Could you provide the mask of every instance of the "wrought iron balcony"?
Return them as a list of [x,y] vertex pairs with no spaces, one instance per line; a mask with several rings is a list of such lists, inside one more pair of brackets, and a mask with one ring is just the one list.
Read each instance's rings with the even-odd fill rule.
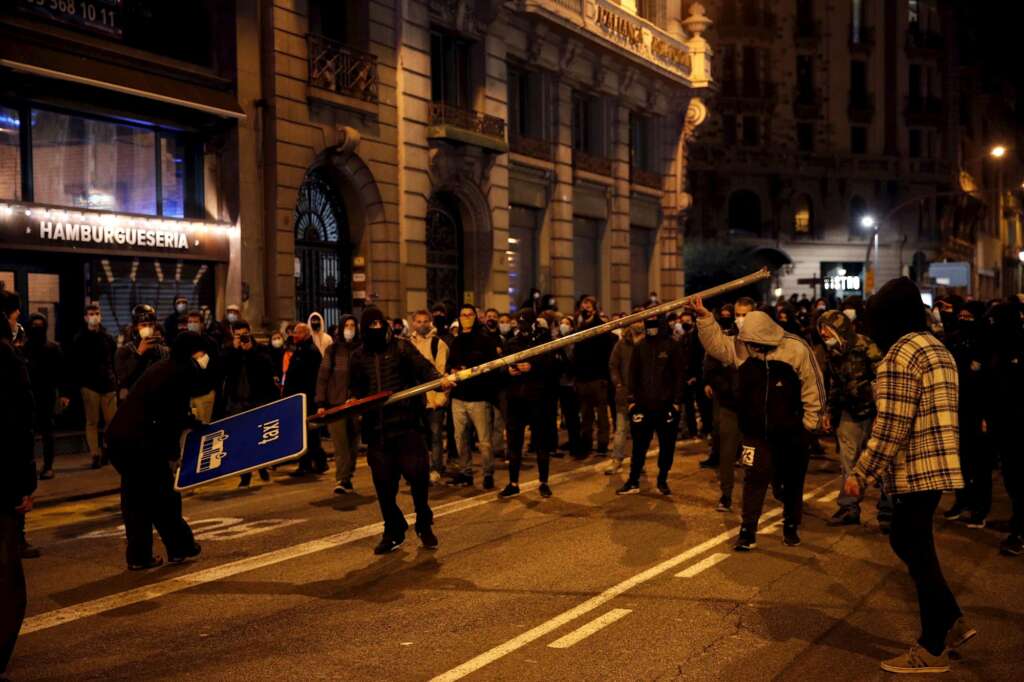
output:
[[554,157],[553,146],[550,141],[521,135],[510,134],[509,139],[510,151],[527,156],[548,161],[552,161]]
[[946,111],[945,106],[941,99],[931,96],[913,96],[905,98],[904,113],[909,125],[928,125],[937,126],[942,124]]
[[875,99],[873,93],[851,91],[849,96],[848,115],[851,122],[860,123],[869,123],[873,118],[875,111]]
[[577,149],[573,151],[573,165],[575,169],[600,175],[607,176],[612,176],[612,163],[611,159],[599,156],[594,156]]
[[635,167],[631,167],[631,183],[654,189],[663,190],[663,175]]
[[428,137],[436,139],[446,139],[466,144],[472,144],[497,152],[505,152],[509,149],[505,139],[506,122],[500,118],[475,111],[463,109],[443,102],[430,102]]
[[816,88],[808,91],[797,88],[795,92],[793,104],[795,117],[802,119],[820,118],[822,115],[822,94],[821,90]]
[[875,32],[873,27],[862,25],[854,27],[851,23],[849,33],[849,47],[852,52],[868,52],[875,46]]
[[358,51],[338,42],[316,34],[307,34],[309,85],[343,95],[374,102],[378,101],[378,73],[376,56]]

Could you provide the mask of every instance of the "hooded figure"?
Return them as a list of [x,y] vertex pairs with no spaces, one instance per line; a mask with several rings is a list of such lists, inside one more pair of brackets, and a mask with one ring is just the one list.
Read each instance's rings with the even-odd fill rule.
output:
[[803,338],[787,333],[764,312],[754,311],[747,314],[743,325],[737,336],[729,337],[724,334],[710,312],[699,307],[698,335],[707,353],[725,364],[737,367],[737,411],[743,447],[743,462],[749,468],[744,480],[743,503],[743,520],[736,549],[745,551],[756,547],[756,530],[769,480],[780,491],[784,504],[784,538],[787,545],[795,546],[801,543],[797,530],[802,518],[803,490],[808,460],[808,433],[821,429],[824,392],[822,375],[809,346]]
[[[321,414],[326,410],[343,404],[349,399],[350,361],[353,353],[360,345],[358,322],[352,314],[346,314],[342,316],[336,340],[329,345],[319,368],[316,389],[316,404]],[[335,494],[345,494],[353,491],[351,480],[355,466],[355,455],[358,445],[355,417],[348,417],[331,422],[328,427],[334,446],[336,483]]]
[[310,328],[313,344],[323,357],[328,347],[332,342],[331,336],[327,332],[327,328],[322,315],[317,312],[312,312],[307,319],[307,324]]
[[164,561],[152,554],[152,531],[156,528],[166,548],[169,562],[178,563],[198,555],[200,550],[187,523],[181,516],[181,495],[174,490],[170,463],[180,457],[180,440],[183,432],[199,423],[192,414],[191,399],[209,362],[206,343],[201,336],[192,332],[182,332],[176,339],[169,357],[156,363],[139,379],[117,411],[106,432],[109,458],[121,475],[121,507],[127,539],[126,557],[129,569],[140,570],[160,565]]
[[916,332],[921,333],[929,331],[927,315],[917,286],[906,276],[887,282],[880,291],[868,300],[865,312],[868,336],[874,340],[884,355],[904,335]]

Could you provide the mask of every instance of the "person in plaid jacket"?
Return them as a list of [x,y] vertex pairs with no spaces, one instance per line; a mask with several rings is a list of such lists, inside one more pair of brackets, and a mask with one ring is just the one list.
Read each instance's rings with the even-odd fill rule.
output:
[[890,544],[896,554],[907,566],[917,590],[923,634],[906,654],[881,663],[883,670],[898,673],[944,672],[949,670],[949,650],[958,648],[977,634],[964,620],[963,614],[942,573],[933,539],[933,518],[944,491],[958,490],[964,486],[959,455],[958,414],[958,374],[954,359],[942,343],[930,333],[919,291],[911,279],[904,277],[886,283],[868,303],[868,332],[885,355],[877,370],[877,415],[867,445],[844,486],[844,493],[856,499],[871,481],[877,481],[894,500]]

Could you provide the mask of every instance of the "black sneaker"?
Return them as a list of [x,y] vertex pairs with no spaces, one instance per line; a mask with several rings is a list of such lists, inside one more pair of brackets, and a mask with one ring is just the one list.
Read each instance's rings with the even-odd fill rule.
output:
[[313,473],[312,469],[308,468],[304,466],[299,466],[297,469],[289,473],[288,475],[293,478],[305,477]]
[[518,485],[510,483],[498,494],[498,499],[506,499],[514,497],[520,495],[520,489]]
[[133,571],[138,571],[151,569],[163,565],[163,558],[152,556],[148,562],[140,563],[128,563],[128,570]]
[[801,545],[801,540],[798,533],[798,527],[794,525],[785,525],[783,530],[784,540],[784,545],[792,547],[797,547]]
[[428,527],[429,528],[417,529],[416,532],[422,544],[425,549],[436,549],[438,546],[438,540],[432,529]]
[[385,536],[382,539],[374,549],[374,555],[383,555],[391,553],[398,550],[404,542],[404,536],[396,539]]
[[666,480],[659,479],[656,485],[658,492],[664,496],[672,496],[672,491],[668,485]]
[[640,491],[638,481],[628,480],[616,491],[616,495],[625,495],[638,494]]
[[955,520],[960,519],[965,511],[964,507],[959,503],[955,503],[952,507],[943,513],[943,517],[947,520]]
[[1019,556],[1024,553],[1024,543],[1021,536],[1016,534],[1011,534],[1000,544],[1000,553],[1006,556]]
[[251,474],[245,474],[241,476],[237,488],[246,488],[250,486],[251,482]]
[[860,525],[860,517],[859,512],[856,508],[850,507],[842,507],[834,513],[832,517],[828,520],[827,524],[834,527],[838,526],[855,525]]
[[340,482],[335,486],[333,491],[335,494],[342,495],[350,494],[354,493],[354,489],[351,482]]
[[180,564],[188,560],[199,556],[201,552],[201,546],[197,543],[194,542],[192,547],[187,550],[184,554],[172,556],[173,555],[168,554],[168,564]]
[[473,487],[473,476],[459,473],[453,476],[448,480],[447,485],[454,487]]
[[495,487],[494,479],[493,475],[485,475],[483,481],[483,488],[486,490],[493,490]]
[[541,483],[538,490],[541,497],[545,498],[549,498],[553,495],[551,489],[547,483]]
[[699,467],[705,469],[717,469],[720,464],[720,460],[714,458],[709,457],[699,462]]
[[732,512],[731,503],[731,498],[722,495],[716,507],[716,512]]
[[41,471],[37,477],[41,480],[48,480],[53,479],[55,475],[53,469],[48,468]]
[[968,512],[963,515],[960,518],[964,523],[967,528],[978,529],[982,529],[986,527],[986,518],[980,514],[973,512]]
[[95,469],[99,469],[101,466],[101,457],[98,455],[93,455],[92,458],[90,468]]
[[756,534],[741,528],[734,549],[739,552],[748,552],[757,547]]

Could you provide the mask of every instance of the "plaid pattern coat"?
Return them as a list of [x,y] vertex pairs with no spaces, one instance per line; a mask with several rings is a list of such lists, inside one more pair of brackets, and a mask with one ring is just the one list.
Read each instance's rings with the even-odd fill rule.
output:
[[854,475],[880,481],[885,491],[891,494],[960,489],[964,486],[959,455],[958,416],[958,374],[954,359],[942,343],[929,333],[913,332],[902,337],[892,346],[877,369],[877,414],[868,443],[854,470]]

